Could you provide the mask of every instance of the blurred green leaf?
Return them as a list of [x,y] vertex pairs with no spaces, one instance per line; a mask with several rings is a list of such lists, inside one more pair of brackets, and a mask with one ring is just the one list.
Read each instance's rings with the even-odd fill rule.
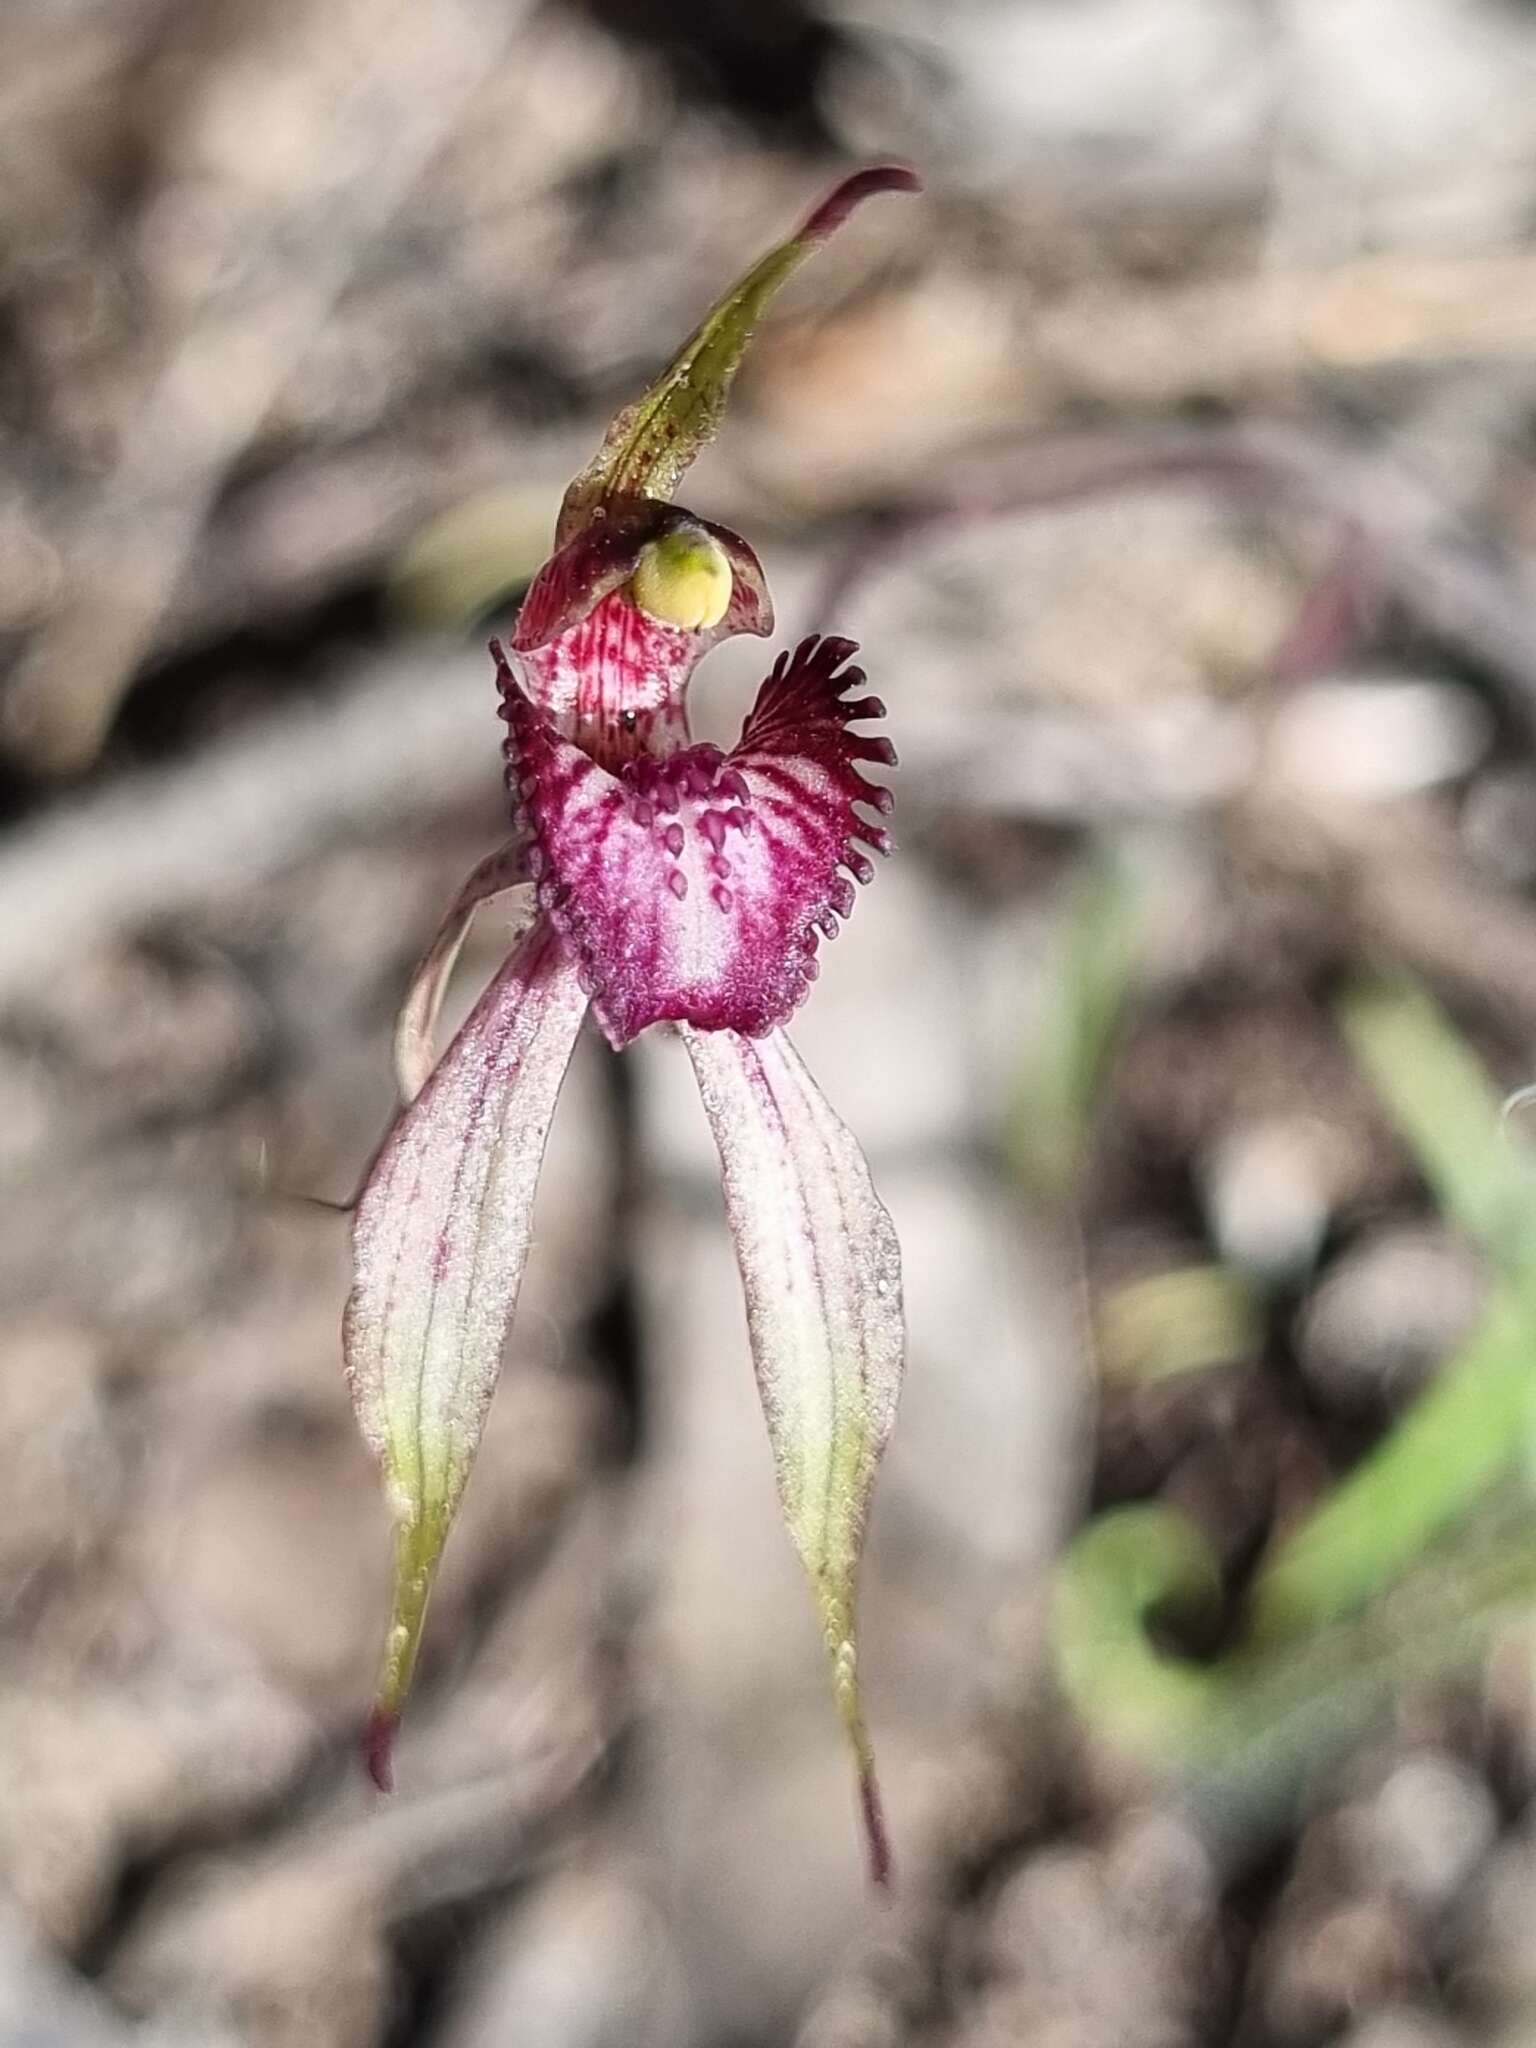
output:
[[1059,1667],[1067,1690],[1092,1718],[1132,1749],[1177,1749],[1190,1739],[1209,1707],[1214,1674],[1194,1663],[1158,1653],[1149,1639],[1148,1624],[1156,1615],[1195,1617],[1214,1608],[1220,1597],[1220,1573],[1204,1537],[1185,1517],[1157,1503],[1115,1509],[1095,1517],[1069,1550],[1060,1567],[1055,1590],[1053,1620]]
[[1307,1777],[1343,1751],[1404,1687],[1442,1675],[1479,1652],[1502,1617],[1536,1599],[1536,1531],[1525,1491],[1498,1491],[1528,1440],[1536,1362],[1536,1167],[1509,1131],[1499,1092],[1451,1022],[1421,989],[1403,984],[1354,988],[1341,1005],[1341,1026],[1448,1218],[1487,1251],[1505,1276],[1483,1326],[1382,1441],[1259,1569],[1244,1636],[1211,1664],[1169,1657],[1147,1628],[1168,1601],[1213,1602],[1219,1595],[1217,1568],[1197,1530],[1160,1504],[1102,1514],[1083,1532],[1062,1565],[1054,1622],[1059,1671],[1068,1692],[1090,1723],[1147,1763],[1174,1773],[1216,1837],[1247,1852],[1287,1818]]
[[1354,988],[1340,1004],[1341,1028],[1408,1145],[1447,1218],[1481,1246],[1508,1276],[1480,1331],[1308,1521],[1285,1540],[1255,1578],[1251,1623],[1257,1638],[1294,1637],[1364,1603],[1393,1581],[1440,1532],[1471,1508],[1518,1460],[1527,1439],[1536,1364],[1536,1169],[1504,1118],[1500,1094],[1454,1025],[1423,989],[1401,983]]
[[1150,1383],[1239,1363],[1255,1354],[1262,1342],[1263,1324],[1253,1293],[1241,1274],[1222,1265],[1198,1264],[1146,1275],[1104,1292],[1094,1312],[1099,1363],[1107,1380]]
[[1355,986],[1339,1004],[1339,1023],[1349,1046],[1387,1108],[1445,1216],[1513,1276],[1536,1272],[1536,1162],[1503,1113],[1503,1097],[1450,1019],[1421,987],[1402,981]]
[[1415,1563],[1392,1590],[1374,1605],[1279,1647],[1245,1642],[1209,1664],[1172,1655],[1155,1644],[1147,1623],[1170,1611],[1199,1611],[1217,1599],[1217,1568],[1201,1534],[1178,1513],[1157,1504],[1112,1510],[1091,1522],[1062,1562],[1053,1616],[1057,1668],[1066,1693],[1088,1724],[1138,1764],[1178,1785],[1221,1855],[1238,1861],[1257,1852],[1289,1825],[1306,1784],[1345,1752],[1407,1687],[1432,1683],[1483,1651],[1499,1623],[1536,1599],[1536,1536],[1523,1495],[1491,1502]]
[[1060,957],[1048,991],[1042,1032],[1009,1106],[1004,1147],[1019,1179],[1055,1200],[1071,1196],[1082,1169],[1100,1085],[1134,986],[1141,901],[1129,864],[1115,849],[1104,848],[1087,864],[1075,884],[1064,927]]
[[1437,1683],[1483,1653],[1500,1624],[1529,1607],[1536,1594],[1536,1533],[1523,1492],[1490,1500],[1416,1560],[1398,1582],[1367,1608],[1275,1649],[1246,1642],[1218,1667],[1206,1717],[1188,1752],[1188,1780],[1195,1804],[1214,1832],[1249,1850],[1288,1825],[1305,1786],[1346,1752],[1410,1688]]
[[1361,1606],[1395,1580],[1439,1533],[1475,1504],[1514,1464],[1522,1446],[1536,1352],[1528,1317],[1507,1292],[1497,1299],[1483,1326],[1372,1452],[1358,1464],[1302,1526],[1288,1536],[1256,1575],[1251,1596],[1251,1632],[1258,1641],[1294,1638]]

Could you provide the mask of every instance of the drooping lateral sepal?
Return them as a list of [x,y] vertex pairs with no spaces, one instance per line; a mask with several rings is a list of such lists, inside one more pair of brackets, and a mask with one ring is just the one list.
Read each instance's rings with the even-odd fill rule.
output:
[[863,684],[863,671],[844,667],[852,642],[811,639],[778,660],[730,756],[710,745],[686,746],[660,759],[641,754],[611,772],[562,735],[504,678],[509,787],[537,869],[541,903],[578,955],[599,1023],[616,1046],[663,1019],[760,1036],[789,1017],[817,973],[817,946],[853,908],[852,875],[866,881],[874,871],[863,846],[887,851],[890,836],[858,808],[889,809],[890,791],[864,779],[862,762],[895,760],[888,741],[852,731],[850,721],[883,715],[878,699],[845,696]]
[[856,1761],[871,1871],[877,1883],[888,1880],[890,1861],[871,1748],[860,1704],[855,1623],[856,1582],[866,1516],[876,1469],[894,1422],[902,1376],[904,1341],[899,1250],[891,1220],[875,1193],[864,1157],[781,1032],[758,1041],[684,1028],[683,1034],[721,1159],[725,1200],[744,1287],[752,1353],[785,1521],[812,1587],[824,1632],[839,1712]]
[[348,1381],[363,1434],[380,1461],[397,1530],[392,1610],[369,1744],[369,1764],[382,1784],[388,1778],[388,1742],[409,1687],[437,1563],[480,1440],[529,1246],[534,1191],[555,1103],[586,1006],[574,962],[556,932],[541,920],[521,941],[413,1102],[402,1113],[373,1163],[353,1224],[354,1280],[342,1333]]

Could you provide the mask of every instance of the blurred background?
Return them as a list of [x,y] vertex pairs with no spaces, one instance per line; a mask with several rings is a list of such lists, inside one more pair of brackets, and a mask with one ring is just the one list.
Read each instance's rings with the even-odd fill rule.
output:
[[[0,2043],[6,2048],[1179,2048],[1509,2048],[1536,2038],[1536,1190],[1525,1089],[1536,1068],[1536,9],[1485,0],[7,0],[0,25],[0,665]],[[817,624],[858,637],[900,750],[900,840],[794,1030],[828,1096],[861,1136],[905,1242],[912,1346],[903,1417],[878,1493],[863,1595],[866,1682],[900,1868],[893,1902],[870,1902],[811,1609],[779,1525],[710,1145],[679,1047],[656,1033],[621,1063],[584,1041],[561,1101],[509,1363],[438,1596],[392,1802],[366,1787],[354,1748],[386,1598],[387,1520],[339,1375],[346,1225],[302,1196],[344,1199],[389,1113],[392,1011],[437,914],[504,820],[487,633],[544,555],[561,488],[718,291],[854,161],[916,163],[927,195],[870,204],[778,303],[685,499],[761,548],[787,643]],[[731,734],[763,666],[757,645],[721,650],[695,688],[704,735]],[[451,1006],[461,1016],[506,942],[495,914],[473,939]]]

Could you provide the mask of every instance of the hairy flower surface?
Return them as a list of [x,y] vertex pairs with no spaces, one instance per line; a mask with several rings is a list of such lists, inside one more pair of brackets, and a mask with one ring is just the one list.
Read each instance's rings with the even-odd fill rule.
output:
[[[480,1440],[526,1258],[537,1175],[563,1075],[588,1010],[616,1049],[657,1023],[682,1034],[716,1143],[781,1506],[818,1604],[840,1713],[857,1762],[871,1870],[883,1882],[890,1860],[858,1687],[854,1607],[859,1549],[876,1467],[894,1419],[904,1353],[898,1245],[856,1142],[827,1105],[781,1029],[815,980],[819,943],[835,934],[889,842],[890,791],[863,771],[896,760],[889,741],[859,728],[884,716],[845,640],[811,638],[777,658],[730,752],[691,740],[686,693],[696,662],[723,636],[772,632],[772,608],[758,559],[740,537],[669,502],[678,479],[715,428],[753,325],[779,284],[872,192],[917,189],[912,172],[885,166],[854,174],[718,303],[644,398],[621,413],[561,506],[554,553],[530,586],[508,649],[493,641],[514,836],[470,875],[419,967],[396,1027],[396,1061],[405,1107],[382,1145],[358,1201],[343,1348],[359,1422],[382,1467],[397,1528],[393,1605],[367,1751],[375,1780],[388,1787],[392,1738],[412,1678],[434,1574]],[[439,1062],[431,1041],[443,990],[478,905],[515,889],[531,900],[511,955]]]

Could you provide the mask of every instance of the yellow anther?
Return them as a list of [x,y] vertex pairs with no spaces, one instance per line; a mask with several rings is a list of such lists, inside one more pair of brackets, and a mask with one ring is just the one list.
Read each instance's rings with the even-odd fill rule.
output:
[[706,630],[718,624],[725,614],[732,594],[732,573],[729,559],[720,544],[702,528],[684,526],[644,546],[630,586],[635,601],[650,616],[669,625],[692,631]]

